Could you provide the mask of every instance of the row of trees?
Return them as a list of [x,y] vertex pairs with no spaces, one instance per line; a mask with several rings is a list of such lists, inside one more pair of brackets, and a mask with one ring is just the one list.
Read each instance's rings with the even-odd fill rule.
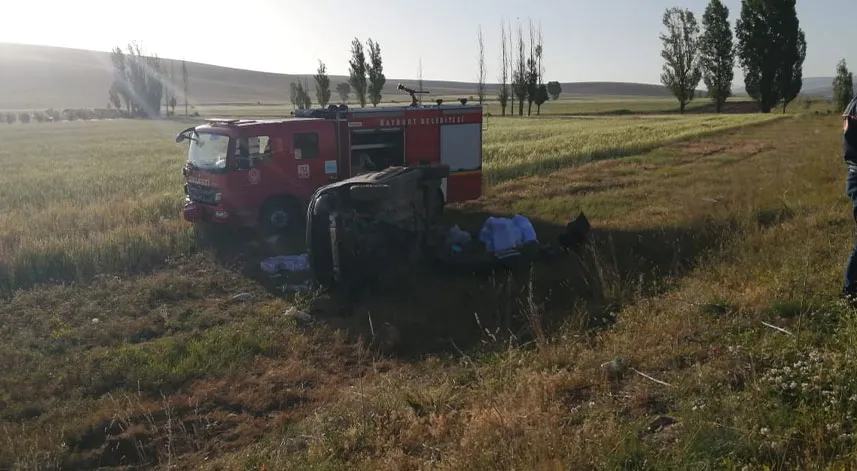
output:
[[[525,40],[521,23],[517,23],[517,42],[510,23],[504,20],[501,24],[500,69],[498,76],[499,86],[497,98],[501,108],[501,113],[504,117],[508,106],[510,115],[515,115],[515,102],[517,98],[519,116],[523,115],[525,101],[527,105],[527,115],[531,116],[533,103],[536,105],[536,115],[540,114],[540,107],[550,99],[557,100],[562,92],[561,84],[557,81],[544,82],[543,56],[544,52],[541,27],[534,28],[533,21],[529,21],[528,37],[530,41]],[[480,104],[484,103],[487,89],[486,84],[485,51],[481,24],[478,29],[478,54],[477,97]]]
[[[380,103],[383,89],[386,83],[386,77],[383,71],[383,64],[379,42],[369,38],[365,48],[358,38],[354,38],[351,44],[351,58],[349,62],[349,76],[348,81],[337,85],[336,90],[342,102],[346,104],[352,91],[362,107],[366,107],[367,101],[375,107]],[[327,68],[325,62],[319,61],[319,66],[314,76],[316,101],[322,107],[326,107],[330,102],[332,95],[330,78],[327,73]],[[306,80],[290,82],[290,101],[297,109],[309,109],[312,105],[312,100]]]
[[67,109],[61,110],[50,109],[43,111],[0,112],[0,123],[4,123],[13,124],[17,122],[23,123],[38,122],[36,123],[67,121],[82,120],[93,120],[110,119],[120,117],[119,110],[111,109]]
[[[535,29],[531,20],[529,24],[529,41],[525,40],[520,21],[517,28],[517,43],[514,43],[511,26],[504,21],[501,26],[502,31],[500,87],[498,93],[502,114],[506,114],[507,106],[514,115],[515,101],[518,100],[518,115],[523,115],[525,102],[527,106],[527,116],[531,115],[534,103],[538,115],[542,105],[549,99],[558,99],[562,91],[561,83],[554,81],[544,84],[543,51],[542,29]],[[351,94],[363,106],[369,103],[376,107],[381,100],[383,89],[386,83],[380,45],[370,37],[365,46],[356,37],[351,44],[351,55],[348,81],[337,84],[336,91],[342,103],[347,103]],[[325,62],[320,61],[314,78],[316,103],[325,108],[332,98],[331,83]],[[306,78],[290,82],[290,101],[296,109],[309,109],[314,104]],[[480,104],[484,103],[487,94],[484,39],[480,25],[478,32],[479,56],[479,68],[477,84],[477,99]],[[422,91],[421,64],[418,88]]]
[[[174,114],[177,101],[172,63],[171,61],[168,74],[158,55],[146,55],[137,43],[129,43],[125,50],[117,46],[110,54],[113,68],[113,80],[108,92],[109,106],[131,117],[156,117],[161,115],[162,107],[168,114]],[[182,59],[181,70],[185,115],[188,113],[189,80],[186,63]]]
[[692,10],[676,7],[668,8],[662,17],[666,32],[659,35],[663,45],[661,56],[665,60],[661,81],[679,101],[681,112],[695,96],[698,84],[703,79],[708,89],[708,94],[719,112],[731,94],[734,64],[737,60],[743,70],[746,92],[759,104],[760,112],[767,113],[779,104],[785,110],[789,103],[797,97],[802,87],[802,68],[806,53],[806,40],[798,20],[794,0],[742,0],[741,13],[736,23],[734,37],[729,22],[729,9],[719,0],[710,0],[702,19],[702,33]]
[[[501,115],[505,116],[507,105],[509,106],[510,114],[514,115],[516,98],[518,102],[518,115],[523,116],[525,100],[527,104],[527,116],[531,115],[532,105],[536,103],[536,112],[540,115],[540,108],[549,98],[548,86],[543,83],[544,70],[542,65],[543,53],[543,40],[540,25],[537,30],[533,28],[533,23],[529,20],[529,42],[525,41],[520,21],[517,26],[517,42],[513,41],[513,32],[510,24],[504,21],[501,23],[500,70],[498,77],[500,84],[498,98],[501,108]],[[482,45],[481,27],[479,35],[480,73],[478,89],[484,93],[484,49]],[[561,88],[558,82],[552,84],[552,89],[557,92],[554,96],[558,97]],[[484,96],[480,96],[481,103]]]

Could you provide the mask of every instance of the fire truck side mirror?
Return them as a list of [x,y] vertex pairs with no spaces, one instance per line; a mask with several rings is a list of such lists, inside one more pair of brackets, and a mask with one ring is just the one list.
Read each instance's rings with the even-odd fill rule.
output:
[[175,139],[176,143],[180,143],[185,140],[191,140],[189,135],[188,134],[192,132],[196,132],[194,127],[190,127],[182,131],[177,134]]

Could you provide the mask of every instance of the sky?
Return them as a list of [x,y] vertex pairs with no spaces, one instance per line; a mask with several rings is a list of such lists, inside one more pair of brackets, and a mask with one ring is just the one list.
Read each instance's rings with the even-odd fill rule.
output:
[[[163,57],[266,72],[313,74],[320,59],[326,63],[329,74],[347,74],[352,38],[379,42],[387,78],[416,78],[421,60],[423,79],[475,81],[477,76],[477,29],[483,29],[488,82],[497,82],[500,59],[500,27],[503,21],[523,24],[525,37],[529,19],[542,26],[545,79],[564,82],[599,81],[658,83],[662,64],[660,35],[664,9],[674,6],[691,9],[700,21],[708,0],[433,0],[429,1],[333,0],[211,0],[190,2],[181,0],[144,0],[137,9],[128,0],[0,0],[0,18],[7,19],[0,28],[0,42],[49,45],[104,51],[136,40],[146,51]],[[803,77],[834,76],[837,61],[842,58],[857,66],[857,0],[797,0],[798,15],[808,43]],[[740,0],[725,0],[733,27],[740,12]],[[735,86],[742,84],[743,76],[736,66]]]

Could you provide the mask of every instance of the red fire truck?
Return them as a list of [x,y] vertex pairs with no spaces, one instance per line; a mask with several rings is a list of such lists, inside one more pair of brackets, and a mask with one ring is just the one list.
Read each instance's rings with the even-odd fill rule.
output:
[[266,120],[210,119],[204,124],[186,129],[177,135],[176,142],[190,141],[187,163],[183,169],[186,198],[183,215],[188,222],[208,222],[261,228],[267,232],[280,232],[290,228],[300,221],[313,192],[321,186],[367,171],[374,171],[393,166],[410,166],[428,163],[441,163],[450,166],[450,175],[444,182],[438,196],[445,203],[458,202],[480,198],[482,189],[482,106],[469,104],[463,99],[454,104],[418,105],[415,100],[408,106],[348,109],[345,105],[332,105],[325,109],[298,110],[294,117]]

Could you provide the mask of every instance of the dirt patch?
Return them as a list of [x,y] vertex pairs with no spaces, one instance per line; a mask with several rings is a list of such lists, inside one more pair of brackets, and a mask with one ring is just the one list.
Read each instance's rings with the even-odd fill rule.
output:
[[696,161],[703,158],[719,156],[729,158],[730,162],[741,160],[752,157],[766,151],[773,149],[773,145],[766,141],[754,140],[732,140],[726,141],[707,139],[695,141],[687,141],[674,144],[670,146],[680,157],[689,161]]
[[[744,114],[759,113],[759,105],[752,101],[727,101],[723,106],[720,113],[723,114]],[[716,105],[713,103],[707,103],[706,105],[686,111],[686,113],[702,114],[707,113],[716,113]]]

